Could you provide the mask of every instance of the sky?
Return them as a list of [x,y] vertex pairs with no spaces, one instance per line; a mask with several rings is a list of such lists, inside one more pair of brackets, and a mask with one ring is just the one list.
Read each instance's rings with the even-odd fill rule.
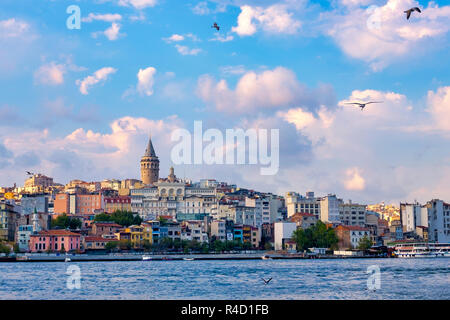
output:
[[[2,0],[0,4],[0,186],[24,185],[27,171],[49,175],[62,184],[74,179],[91,180],[139,178],[139,159],[143,155],[150,133],[160,162],[160,176],[166,177],[172,165],[178,177],[192,179],[213,178],[258,191],[279,193],[315,191],[317,195],[335,194],[345,200],[369,203],[423,202],[436,198],[450,201],[450,8],[447,1],[383,0],[288,0],[282,1],[260,0],[93,0],[50,1]],[[279,129],[280,168],[276,175],[261,175],[259,165],[174,165],[170,155],[175,143],[170,139],[174,130],[182,128],[193,131],[194,121],[202,121],[204,129]],[[79,6],[81,15],[80,29],[69,29],[66,22],[73,12],[66,9],[72,5]],[[367,106],[363,111],[347,102],[382,101]],[[415,12],[408,21],[403,11],[417,5],[423,13]],[[219,31],[211,27],[215,21],[220,25]]]

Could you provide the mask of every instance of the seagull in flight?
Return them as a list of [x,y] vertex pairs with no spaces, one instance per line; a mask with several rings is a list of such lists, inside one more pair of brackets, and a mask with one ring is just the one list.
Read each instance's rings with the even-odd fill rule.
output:
[[404,11],[404,13],[406,13],[407,20],[409,20],[410,17],[412,12],[415,11],[419,12],[420,14],[421,12],[421,11],[418,7],[414,7],[408,10]]
[[33,173],[28,171],[26,171],[27,175],[33,175]]
[[349,104],[356,105],[361,108],[361,112],[366,106],[366,105],[376,103],[382,103],[382,101],[372,101],[370,102],[362,103],[354,102],[350,103],[346,103],[344,104]]
[[273,278],[269,278],[268,280],[266,280],[263,278],[261,278],[264,282],[266,286],[272,279]]
[[218,32],[220,29],[220,28],[216,22],[215,21],[213,26],[210,27],[212,28],[216,28]]

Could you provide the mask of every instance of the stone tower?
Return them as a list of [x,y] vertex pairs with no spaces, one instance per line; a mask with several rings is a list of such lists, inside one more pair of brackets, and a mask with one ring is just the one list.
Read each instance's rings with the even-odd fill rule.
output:
[[140,162],[141,164],[141,179],[144,185],[148,185],[153,184],[158,181],[159,177],[159,160],[154,150],[152,143],[151,136],[150,138],[145,153]]

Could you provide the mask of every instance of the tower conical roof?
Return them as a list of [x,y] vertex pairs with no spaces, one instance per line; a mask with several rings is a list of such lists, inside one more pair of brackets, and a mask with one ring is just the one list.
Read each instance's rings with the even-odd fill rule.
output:
[[148,143],[144,156],[147,157],[156,157],[156,155],[152,142],[151,138],[150,136]]

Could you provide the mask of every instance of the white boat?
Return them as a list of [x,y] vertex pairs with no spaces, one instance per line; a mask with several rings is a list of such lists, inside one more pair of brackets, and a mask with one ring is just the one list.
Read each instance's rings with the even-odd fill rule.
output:
[[193,258],[183,258],[183,260],[188,261],[192,261],[195,259]]
[[142,258],[143,261],[147,261],[152,260],[152,257],[147,255],[143,255]]
[[263,261],[264,260],[272,260],[272,258],[268,256],[265,255],[261,257]]
[[71,262],[71,259],[68,257],[66,257],[65,260],[65,262]]
[[446,257],[450,257],[450,244],[446,243],[408,243],[396,244],[394,253],[397,257],[402,258],[423,258]]

